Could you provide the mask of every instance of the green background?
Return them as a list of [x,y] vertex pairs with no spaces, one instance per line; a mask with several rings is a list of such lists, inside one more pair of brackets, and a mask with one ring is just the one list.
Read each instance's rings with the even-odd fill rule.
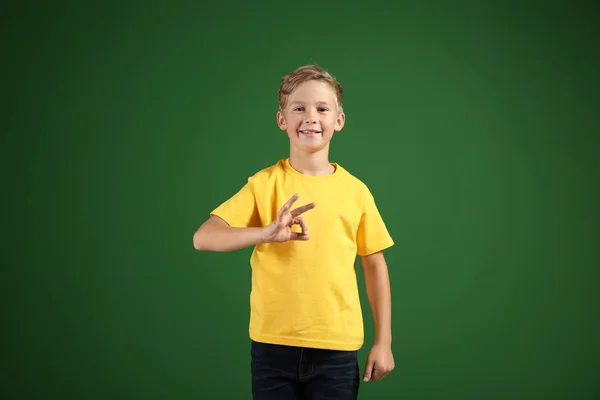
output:
[[[288,141],[276,125],[277,91],[280,77],[304,63],[319,63],[339,78],[345,89],[346,128],[333,139],[331,157],[369,185],[397,245],[386,253],[392,282],[395,369],[384,381],[362,385],[361,399],[600,399],[599,190],[600,78],[599,38],[600,8],[597,2],[422,2],[353,4],[346,2],[181,2],[100,3],[11,1],[3,7],[1,24],[2,68],[3,265],[1,275],[1,313],[0,396],[4,399],[250,399],[248,328],[251,248],[229,253],[204,253],[193,250],[192,235],[211,210],[237,191],[254,172],[288,155]],[[373,327],[361,273],[358,278],[365,312],[366,343],[359,355],[363,366],[373,337]]]

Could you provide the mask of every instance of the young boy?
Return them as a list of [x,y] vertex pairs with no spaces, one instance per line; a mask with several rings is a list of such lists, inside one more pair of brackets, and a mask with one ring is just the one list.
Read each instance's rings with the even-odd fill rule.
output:
[[[357,352],[364,343],[363,322],[356,277],[355,261],[357,254],[361,257],[368,297],[374,317],[376,333],[364,373],[364,381],[381,379],[395,367],[391,347],[391,299],[387,266],[382,251],[393,243],[367,186],[338,164],[329,161],[329,147],[333,134],[343,129],[345,118],[342,103],[342,87],[334,77],[318,66],[310,65],[296,69],[281,80],[277,124],[287,133],[290,143],[290,156],[252,175],[242,189],[214,210],[193,236],[194,248],[206,251],[231,251],[255,245],[251,258],[252,278],[250,324],[252,389],[253,399],[356,399],[360,382]],[[303,205],[295,207],[300,198]]]

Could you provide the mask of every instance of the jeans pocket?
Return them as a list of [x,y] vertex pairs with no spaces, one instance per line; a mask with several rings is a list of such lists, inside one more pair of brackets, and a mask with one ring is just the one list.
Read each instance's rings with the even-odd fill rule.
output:
[[295,352],[293,348],[285,346],[272,344],[263,343],[252,341],[251,348],[251,364],[254,371],[264,370],[265,371],[277,371],[288,374],[290,373],[294,373],[296,365],[295,362]]

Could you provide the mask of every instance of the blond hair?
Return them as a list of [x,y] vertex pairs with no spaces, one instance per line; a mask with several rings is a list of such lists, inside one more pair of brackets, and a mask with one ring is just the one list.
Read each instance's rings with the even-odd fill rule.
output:
[[291,72],[282,78],[278,92],[278,99],[280,112],[284,109],[287,103],[287,97],[303,83],[312,80],[320,81],[328,83],[334,91],[336,98],[339,113],[343,110],[343,104],[342,99],[343,93],[343,89],[341,85],[334,76],[321,67],[313,64],[302,66]]

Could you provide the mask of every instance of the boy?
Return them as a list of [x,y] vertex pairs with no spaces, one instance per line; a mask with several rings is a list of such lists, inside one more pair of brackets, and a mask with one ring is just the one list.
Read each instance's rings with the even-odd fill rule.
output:
[[[360,380],[357,353],[363,343],[363,323],[356,278],[355,261],[357,254],[361,257],[368,297],[373,313],[376,331],[375,342],[369,353],[363,381],[380,380],[395,367],[391,347],[391,299],[387,266],[382,251],[394,245],[367,186],[338,164],[328,161],[331,136],[343,128],[345,119],[342,103],[342,87],[334,77],[318,66],[308,64],[286,75],[280,83],[277,123],[287,133],[290,143],[290,157],[252,175],[241,190],[214,210],[193,236],[194,249],[208,251],[231,251],[255,245],[251,258],[252,278],[250,325],[252,390],[253,399],[356,399]],[[298,199],[303,199],[304,205],[295,206]]]

